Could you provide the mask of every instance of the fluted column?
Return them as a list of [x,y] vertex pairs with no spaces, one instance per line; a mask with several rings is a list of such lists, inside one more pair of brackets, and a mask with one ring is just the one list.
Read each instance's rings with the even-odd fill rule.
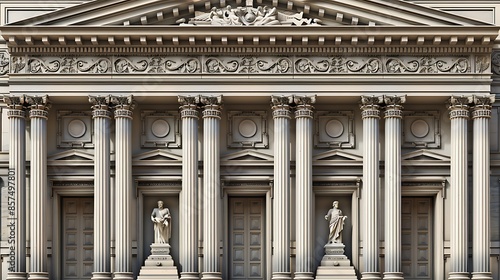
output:
[[95,151],[94,162],[94,265],[94,269],[92,279],[99,280],[106,280],[111,279],[110,264],[110,169],[110,123],[111,113],[109,110],[110,96],[90,96],[88,100],[92,103],[94,128]]
[[474,97],[474,105],[472,113],[473,125],[473,219],[474,223],[473,230],[473,268],[472,279],[483,280],[492,280],[492,274],[490,268],[490,154],[489,131],[489,123],[491,116],[491,105],[495,100],[494,95],[481,97]]
[[293,103],[293,97],[283,97],[273,96],[272,99],[274,126],[274,144],[275,148],[274,161],[274,183],[273,206],[273,248],[272,271],[272,279],[291,279],[290,264],[290,124],[291,114],[289,104]]
[[222,97],[201,96],[201,101],[204,105],[203,116],[204,123],[203,178],[204,202],[203,221],[203,268],[202,279],[222,279],[221,275],[220,258],[220,244],[221,236],[218,228],[222,221],[220,215],[221,208],[220,193],[220,125]]
[[313,132],[313,108],[311,104],[315,104],[315,96],[307,97],[301,97],[295,96],[294,100],[297,105],[295,113],[296,121],[296,271],[294,279],[313,279],[314,246],[313,225],[313,204],[314,200],[312,188],[312,162]]
[[182,190],[180,194],[180,228],[180,240],[179,261],[182,268],[181,279],[199,279],[198,264],[198,166],[198,111],[199,97],[195,97],[179,96],[180,111],[182,122],[182,153],[183,157],[182,176]]
[[133,280],[133,274],[131,271],[131,252],[132,246],[131,233],[132,229],[130,212],[132,207],[131,202],[133,193],[132,172],[132,120],[134,104],[132,96],[114,96],[110,98],[114,106],[116,147],[115,156],[115,198],[118,203],[115,203],[115,270],[113,279],[118,280]]
[[382,103],[382,97],[366,96],[362,96],[362,107],[361,105],[363,124],[363,174],[362,203],[364,203],[363,212],[361,216],[364,218],[363,243],[364,270],[362,273],[362,279],[380,279],[379,266],[379,243],[378,226],[379,222],[378,209],[379,171],[379,117],[380,111],[379,104]]
[[49,279],[47,268],[47,217],[49,213],[47,211],[47,150],[47,121],[50,104],[47,96],[28,96],[26,101],[30,104],[31,132],[30,193],[30,250],[31,254],[30,259],[30,271],[28,279]]
[[450,244],[451,258],[449,279],[469,279],[469,274],[467,269],[468,253],[468,243],[467,232],[468,228],[467,205],[467,170],[468,166],[467,155],[467,124],[469,117],[469,105],[472,100],[468,97],[451,97],[449,106],[451,123],[451,149],[450,192],[451,196],[450,221]]
[[384,101],[386,106],[385,113],[385,204],[385,266],[384,279],[404,279],[401,270],[401,137],[402,105],[405,101],[405,96],[385,96]]
[[[25,100],[24,96],[19,96],[15,97],[5,96],[4,101],[7,105],[9,109],[7,113],[10,127],[9,133],[10,137],[8,181],[7,186],[8,193],[7,208],[9,213],[7,227],[9,230],[9,244],[13,249],[9,249],[8,264],[8,271],[7,280],[17,280],[26,279],[26,180],[26,170],[25,131],[26,127],[25,112]],[[13,242],[11,244],[11,237]]]

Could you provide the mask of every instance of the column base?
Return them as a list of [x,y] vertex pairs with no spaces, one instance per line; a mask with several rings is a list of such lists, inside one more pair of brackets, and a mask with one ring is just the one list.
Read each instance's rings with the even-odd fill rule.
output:
[[199,273],[197,272],[181,272],[180,275],[181,275],[180,279],[183,280],[199,280]]
[[28,280],[49,280],[49,277],[47,272],[30,272],[29,275]]
[[450,280],[468,280],[470,279],[469,274],[468,272],[450,272],[448,278]]
[[93,271],[91,280],[111,280],[112,278],[112,276],[110,272],[94,272]]
[[364,272],[360,274],[362,275],[361,279],[364,280],[381,280],[381,277],[379,272]]
[[222,280],[222,277],[220,272],[204,272],[203,271],[201,280]]
[[311,272],[296,272],[294,275],[294,279],[301,280],[314,280],[313,273]]
[[470,279],[479,280],[492,280],[492,273],[490,272],[473,272],[472,274],[472,278]]
[[26,280],[27,278],[27,273],[25,272],[9,272],[7,275],[7,276],[6,280]]
[[113,280],[134,280],[132,272],[115,272],[113,276]]
[[386,280],[404,280],[403,273],[401,272],[384,272],[383,275],[383,279]]
[[272,279],[275,280],[291,280],[291,273],[289,272],[273,272],[272,275]]

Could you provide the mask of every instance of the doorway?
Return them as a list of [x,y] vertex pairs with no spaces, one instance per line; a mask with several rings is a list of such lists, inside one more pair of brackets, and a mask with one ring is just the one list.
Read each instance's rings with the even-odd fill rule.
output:
[[228,229],[229,241],[229,279],[260,279],[264,280],[266,276],[265,246],[265,227],[266,223],[265,218],[265,199],[262,197],[229,197]]
[[78,280],[85,279],[91,279],[93,268],[94,221],[94,203],[92,197],[62,197],[62,233],[62,255],[61,274],[65,280],[70,279],[74,279]]

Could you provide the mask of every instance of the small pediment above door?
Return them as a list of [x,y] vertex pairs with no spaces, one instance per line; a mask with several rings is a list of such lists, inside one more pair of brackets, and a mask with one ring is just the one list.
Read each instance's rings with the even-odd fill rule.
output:
[[268,155],[263,153],[252,150],[242,150],[244,151],[240,151],[221,157],[221,161],[260,161],[264,162],[267,161],[272,161],[274,160],[273,156]]
[[59,153],[55,154],[47,158],[48,161],[92,161],[92,163],[94,159],[94,155],[89,153],[84,152],[80,150],[72,149],[73,150],[69,150]]
[[154,150],[139,154],[134,156],[133,159],[134,162],[149,161],[182,161],[182,156],[177,155],[163,150],[157,149],[158,150]]
[[360,156],[342,151],[343,150],[333,150],[318,154],[317,155],[313,157],[313,161],[317,162],[326,161],[347,161],[358,162],[363,160],[364,159]]
[[402,160],[405,161],[428,161],[443,162],[447,162],[451,161],[449,156],[439,154],[425,149],[415,151],[402,155]]

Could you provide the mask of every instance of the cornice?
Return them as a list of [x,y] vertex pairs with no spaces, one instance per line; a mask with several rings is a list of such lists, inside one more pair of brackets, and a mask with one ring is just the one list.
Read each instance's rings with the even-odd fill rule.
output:
[[333,53],[337,52],[368,53],[447,53],[454,52],[471,53],[490,53],[500,28],[495,26],[460,26],[454,27],[416,26],[368,26],[364,27],[342,26],[335,27],[323,26],[262,26],[258,27],[246,26],[114,26],[99,27],[79,26],[39,26],[35,27],[3,26],[0,30],[8,45],[10,54],[85,53],[115,54],[120,53],[205,53],[247,53]]

